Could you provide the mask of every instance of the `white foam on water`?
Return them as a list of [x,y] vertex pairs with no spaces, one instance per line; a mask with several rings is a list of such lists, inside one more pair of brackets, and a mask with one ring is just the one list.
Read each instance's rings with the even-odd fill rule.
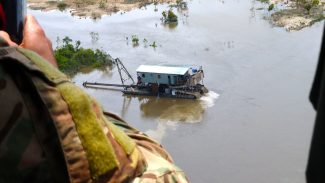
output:
[[156,129],[150,129],[145,132],[145,134],[146,134],[157,141],[157,142],[161,143],[165,135],[167,130],[169,130],[167,129],[176,130],[177,126],[177,122],[173,121],[158,120],[158,124]]
[[205,95],[200,98],[201,103],[203,107],[207,108],[209,107],[213,107],[215,104],[216,99],[220,96],[219,94],[213,91],[209,91],[209,92],[205,94]]
[[157,128],[155,129],[150,129],[145,132],[148,135],[152,138],[159,142],[161,142],[164,137],[165,137],[167,130],[176,130],[179,123],[197,123],[201,122],[203,117],[204,109],[214,106],[216,99],[220,96],[216,92],[210,91],[200,98],[200,102],[195,105],[189,106],[185,106],[187,110],[186,111],[180,109],[184,109],[184,106],[179,106],[175,105],[169,108],[162,114],[160,116],[157,120]]

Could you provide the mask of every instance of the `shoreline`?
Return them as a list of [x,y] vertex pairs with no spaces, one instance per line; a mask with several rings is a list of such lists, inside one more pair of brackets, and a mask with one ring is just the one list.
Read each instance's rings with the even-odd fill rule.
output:
[[59,10],[61,11],[68,10],[72,16],[85,17],[89,17],[93,19],[97,19],[104,15],[109,15],[118,11],[127,12],[132,10],[138,8],[151,4],[174,3],[177,1],[175,0],[158,0],[154,1],[148,0],[28,0],[28,8],[35,10],[49,11],[52,10]]
[[[119,12],[124,13],[151,4],[173,3],[174,5],[178,0],[108,0],[28,0],[28,5],[29,9],[46,11],[53,10],[58,10],[63,11],[68,10],[72,16],[77,16],[82,18],[89,17],[93,19],[100,19],[104,15],[110,15]],[[303,1],[293,0],[258,0],[264,7],[256,9],[259,10],[263,9],[269,13],[265,17],[271,22],[269,23],[278,27],[282,27],[288,31],[298,31],[315,23],[325,19],[324,11],[325,9],[325,0],[307,0]]]
[[270,11],[270,15],[268,18],[270,21],[270,23],[276,26],[285,28],[288,31],[298,31],[304,28],[312,25],[317,22],[324,20],[325,18],[324,12],[325,8],[325,0],[310,0],[303,2],[297,2],[297,0],[258,0],[263,4],[267,4],[266,11]]

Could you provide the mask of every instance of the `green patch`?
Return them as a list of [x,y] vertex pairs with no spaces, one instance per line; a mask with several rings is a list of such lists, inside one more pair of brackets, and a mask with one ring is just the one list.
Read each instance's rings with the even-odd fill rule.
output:
[[107,138],[100,124],[100,122],[92,108],[92,102],[89,96],[83,92],[80,88],[70,83],[65,83],[58,86],[58,88],[68,105],[77,129],[80,138],[83,146],[86,152],[87,158],[89,162],[90,170],[92,177],[98,178],[100,176],[111,171],[119,166],[119,163],[114,151],[113,147],[110,142]]
[[68,6],[69,5],[61,1],[59,2],[58,2],[57,6],[60,11],[64,11]]
[[274,4],[271,4],[270,6],[269,4],[268,11],[272,11],[274,8]]
[[308,13],[309,15],[310,13],[310,11],[312,8],[313,7],[311,3],[306,3],[304,4],[304,8]]
[[132,35],[131,38],[132,38],[132,42],[133,46],[138,46],[139,44],[139,39],[137,35]]
[[62,40],[63,44],[63,45],[57,47],[55,51],[55,57],[57,61],[59,69],[60,70],[65,73],[71,75],[75,74],[81,70],[81,69],[90,68],[103,68],[108,66],[112,66],[113,62],[113,60],[111,56],[107,53],[103,51],[98,49],[94,50],[87,48],[80,47],[81,43],[80,41],[76,41],[74,45],[72,44],[73,40],[68,37],[66,37]]
[[157,46],[156,42],[154,41],[153,43],[148,46],[150,46],[154,48],[158,47]]
[[176,22],[178,21],[178,17],[177,16],[172,10],[173,9],[171,9],[167,11],[163,11],[162,14],[164,22],[165,23],[171,23]]
[[319,0],[312,0],[312,6],[318,6],[320,2]]

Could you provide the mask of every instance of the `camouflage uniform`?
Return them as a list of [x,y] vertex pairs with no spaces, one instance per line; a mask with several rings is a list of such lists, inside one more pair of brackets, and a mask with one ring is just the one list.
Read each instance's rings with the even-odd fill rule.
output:
[[149,182],[187,182],[186,177],[182,171],[174,165],[170,156],[160,145],[139,131],[131,127],[116,115],[102,111],[97,102],[72,83],[67,77],[35,53],[21,48],[7,47],[4,41],[0,38],[0,107],[1,111],[0,116],[0,182],[134,182],[138,183]]

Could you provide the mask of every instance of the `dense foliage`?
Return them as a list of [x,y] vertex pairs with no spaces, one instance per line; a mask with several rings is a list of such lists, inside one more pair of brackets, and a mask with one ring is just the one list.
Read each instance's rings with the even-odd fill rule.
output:
[[84,68],[98,68],[107,66],[111,66],[113,64],[113,60],[111,56],[103,51],[98,49],[94,50],[80,47],[81,43],[80,41],[76,41],[74,45],[73,46],[73,41],[69,37],[65,37],[62,41],[63,43],[62,45],[57,47],[55,51],[55,57],[57,61],[59,69],[63,72],[70,75],[77,73],[79,71]]
[[171,10],[165,11],[162,12],[163,19],[165,23],[177,22],[178,20],[178,18],[176,14],[170,9]]

